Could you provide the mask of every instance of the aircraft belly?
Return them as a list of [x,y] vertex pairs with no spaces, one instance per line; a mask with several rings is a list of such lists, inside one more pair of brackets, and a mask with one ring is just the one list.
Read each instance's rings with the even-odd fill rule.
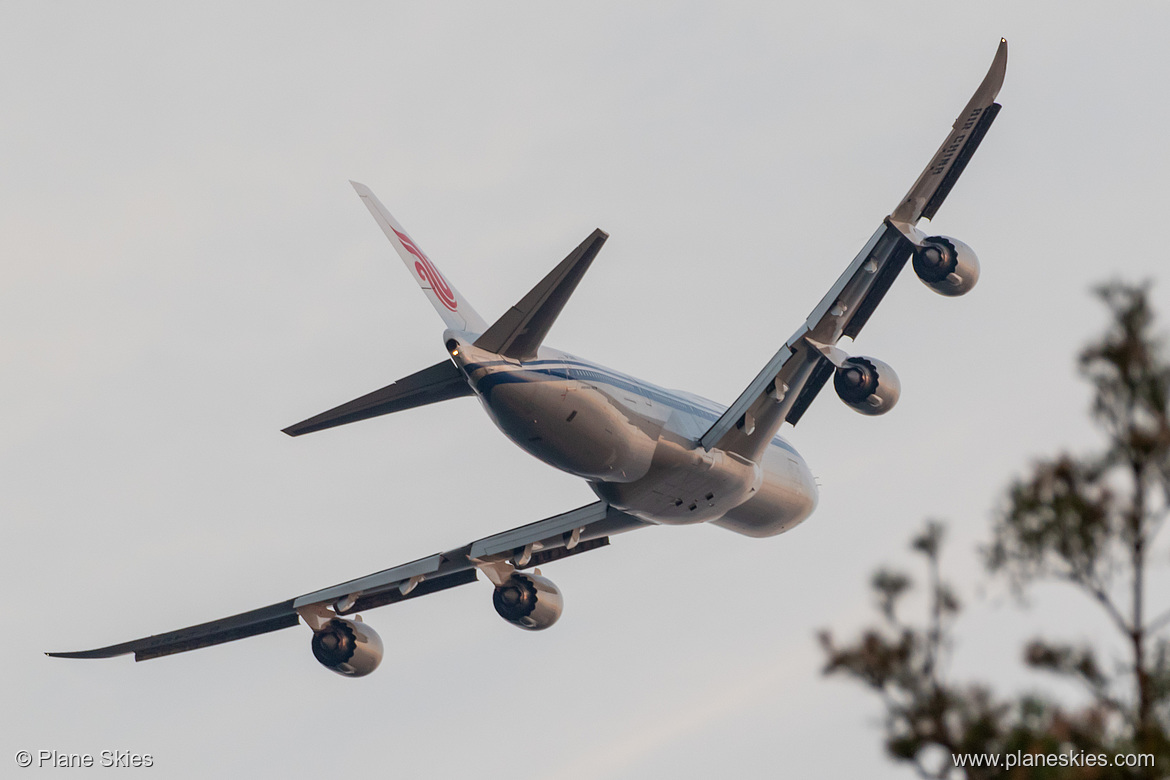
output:
[[789,530],[805,520],[815,509],[818,498],[816,484],[806,465],[787,451],[776,447],[769,447],[763,459],[764,478],[758,490],[744,503],[730,510],[722,517],[712,521],[714,525],[751,537],[764,537],[776,535]]
[[716,450],[708,452],[694,446],[693,442],[663,437],[659,441],[650,469],[643,478],[634,482],[618,484],[592,484],[593,491],[613,506],[647,521],[665,524],[688,524],[709,521],[719,517],[750,498],[760,485],[764,473],[756,464],[735,454]]
[[559,469],[588,479],[621,482],[633,481],[643,477],[649,469],[658,433],[651,436],[646,427],[654,428],[654,423],[631,414],[597,390],[573,380],[540,380],[500,384],[493,388],[484,403],[496,424],[511,440],[537,458]]
[[790,529],[808,517],[816,506],[817,490],[811,474],[799,456],[779,447],[769,447],[759,465],[734,454],[715,449],[708,452],[686,440],[668,439],[661,439],[652,465],[646,476],[634,482],[618,484],[593,482],[590,486],[598,496],[621,510],[647,521],[662,524],[687,524],[707,522],[747,536],[762,537],[775,535]]

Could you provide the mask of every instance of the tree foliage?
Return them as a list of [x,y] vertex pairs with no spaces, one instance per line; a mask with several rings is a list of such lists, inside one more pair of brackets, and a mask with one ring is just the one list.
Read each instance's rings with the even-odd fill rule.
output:
[[[820,637],[826,656],[825,674],[854,678],[876,692],[885,704],[886,751],[927,778],[1157,778],[1170,776],[1170,641],[1165,637],[1170,621],[1169,594],[1151,592],[1148,582],[1154,541],[1170,509],[1170,365],[1153,330],[1153,316],[1144,287],[1113,282],[1096,290],[1112,314],[1105,335],[1085,348],[1079,359],[1080,373],[1094,387],[1093,418],[1105,435],[1105,447],[1087,455],[1060,454],[1034,464],[1030,474],[1010,486],[1006,509],[997,517],[983,558],[990,575],[1004,579],[1021,596],[1038,581],[1062,580],[1105,612],[1126,648],[1122,656],[1105,657],[1106,648],[1037,637],[1026,644],[1022,659],[1027,666],[1075,682],[1086,691],[1088,704],[1072,712],[1043,696],[998,697],[989,683],[953,683],[945,673],[960,603],[941,575],[940,554],[944,526],[931,521],[910,547],[924,559],[928,574],[926,619],[910,622],[899,615],[900,604],[914,583],[905,573],[882,570],[871,581],[881,622],[848,644],[838,645],[828,631]],[[1071,750],[1114,755],[1133,753],[1154,754],[1154,767],[1021,767],[1011,770],[956,766],[952,754],[1058,753]]]

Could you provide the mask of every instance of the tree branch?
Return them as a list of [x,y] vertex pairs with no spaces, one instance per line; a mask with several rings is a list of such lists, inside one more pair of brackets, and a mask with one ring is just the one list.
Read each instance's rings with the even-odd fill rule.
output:
[[1167,610],[1149,622],[1146,627],[1146,633],[1151,635],[1170,625],[1170,610]]
[[1079,577],[1071,573],[1066,573],[1060,578],[1074,585],[1082,587],[1102,606],[1118,628],[1127,636],[1132,635],[1133,630],[1107,592],[1100,583]]

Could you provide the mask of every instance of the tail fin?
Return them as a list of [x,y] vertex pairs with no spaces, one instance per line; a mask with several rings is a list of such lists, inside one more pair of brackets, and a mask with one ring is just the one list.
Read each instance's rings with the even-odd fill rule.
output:
[[423,290],[449,329],[481,334],[487,330],[487,324],[467,301],[447,280],[370,190],[365,185],[351,181],[352,185]]

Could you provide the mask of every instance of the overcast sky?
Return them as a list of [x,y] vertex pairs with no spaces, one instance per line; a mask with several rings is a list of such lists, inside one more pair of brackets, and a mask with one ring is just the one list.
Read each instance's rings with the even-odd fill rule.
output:
[[[982,580],[975,552],[1010,479],[1043,454],[1095,445],[1074,354],[1106,321],[1089,288],[1107,278],[1155,279],[1154,301],[1170,317],[1165,237],[1170,198],[1167,3],[587,3],[107,3],[8,2],[0,4],[0,548],[6,630],[0,648],[0,766],[18,750],[150,752],[160,777],[230,774],[506,778],[520,773],[559,778],[909,777],[882,757],[878,702],[856,686],[820,677],[819,628],[849,635],[871,617],[867,577],[881,563],[907,563],[905,543],[928,515],[952,522],[946,565],[967,599],[951,675],[1068,693],[1018,669],[1021,643],[1035,631],[1082,639],[1105,625],[1086,605],[1045,589],[1027,613]],[[1001,35],[1011,47],[1000,116],[930,230],[959,237],[980,253],[984,276],[971,296],[944,300],[904,273],[852,349],[890,362],[903,380],[902,402],[889,416],[865,419],[825,392],[789,437],[823,484],[819,510],[793,533],[757,541],[710,527],[649,529],[545,569],[565,592],[566,612],[554,630],[532,635],[498,619],[485,582],[368,613],[388,648],[383,666],[366,680],[343,680],[315,663],[304,627],[149,662],[48,660],[42,651],[94,648],[266,605],[590,502],[586,484],[535,461],[501,436],[473,400],[454,401],[292,440],[279,429],[442,359],[441,324],[346,181],[366,182],[488,321],[495,319],[596,226],[612,236],[550,335],[550,343],[630,374],[729,403],[809,312],[923,168],[988,67]]]

